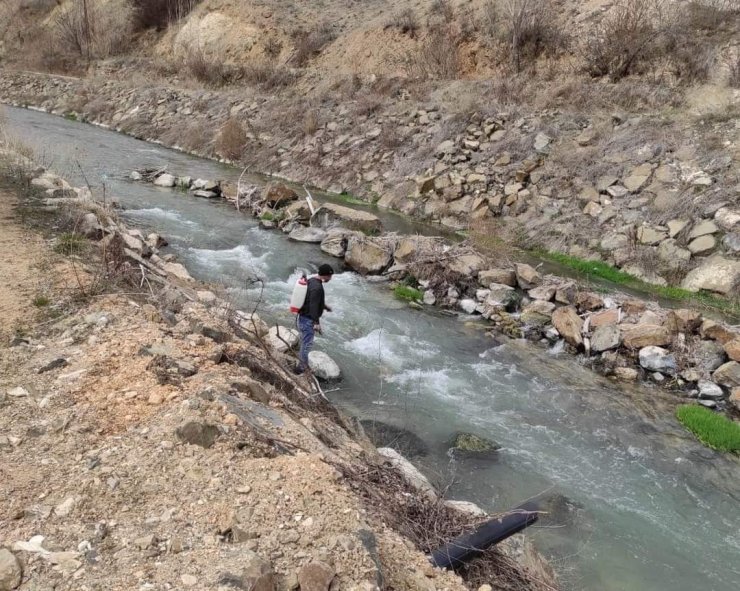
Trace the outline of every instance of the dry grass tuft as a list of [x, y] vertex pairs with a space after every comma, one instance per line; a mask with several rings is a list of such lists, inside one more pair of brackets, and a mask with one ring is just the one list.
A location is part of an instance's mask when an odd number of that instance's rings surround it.
[[247, 133], [243, 125], [237, 119], [232, 117], [227, 120], [221, 128], [217, 136], [215, 144], [215, 152], [222, 157], [231, 161], [239, 161], [243, 155], [248, 139]]
[[301, 30], [294, 32], [296, 39], [294, 52], [289, 61], [297, 67], [305, 67], [312, 58], [320, 54], [324, 47], [332, 42], [336, 36], [331, 23], [323, 23], [313, 30], [308, 32]]

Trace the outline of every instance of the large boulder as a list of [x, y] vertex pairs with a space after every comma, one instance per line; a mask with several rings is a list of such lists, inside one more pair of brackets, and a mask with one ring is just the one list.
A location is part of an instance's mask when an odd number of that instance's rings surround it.
[[659, 346], [668, 345], [671, 341], [671, 335], [669, 330], [664, 326], [644, 323], [633, 326], [623, 331], [623, 344], [630, 349], [638, 349], [650, 346]]
[[296, 330], [280, 326], [274, 326], [269, 329], [267, 337], [269, 345], [275, 350], [279, 352], [284, 352], [295, 347], [299, 342], [299, 334]]
[[527, 290], [537, 286], [542, 282], [542, 277], [534, 268], [527, 264], [518, 263], [514, 265], [517, 281], [520, 288]]
[[505, 310], [511, 311], [517, 307], [521, 299], [521, 297], [515, 289], [506, 285], [494, 283], [490, 285], [490, 290], [483, 304], [483, 316], [489, 318], [495, 313]]
[[174, 175], [167, 173], [163, 173], [156, 177], [154, 181], [154, 185], [156, 186], [170, 188], [176, 186], [176, 178]]
[[450, 449], [453, 455], [457, 457], [480, 458], [484, 458], [495, 457], [496, 452], [502, 447], [499, 444], [487, 438], [475, 434], [464, 432], [458, 432], [452, 438], [450, 442]]
[[552, 321], [553, 325], [563, 338], [571, 345], [575, 347], [580, 347], [583, 343], [582, 331], [583, 327], [583, 321], [578, 314], [575, 308], [571, 306], [565, 306], [555, 310], [552, 315]]
[[383, 457], [389, 460], [392, 465], [397, 468], [407, 482], [416, 489], [433, 501], [437, 501], [437, 494], [434, 488], [426, 477], [410, 462], [394, 449], [390, 448], [379, 448], [378, 453]]
[[383, 271], [390, 264], [392, 256], [392, 249], [386, 244], [380, 241], [362, 237], [354, 237], [350, 239], [345, 256], [345, 261], [349, 267], [362, 274], [377, 274]]
[[596, 328], [591, 338], [591, 349], [595, 352], [601, 352], [616, 348], [619, 346], [621, 339], [621, 333], [618, 327], [613, 324], [605, 324]]
[[444, 247], [443, 243], [439, 238], [417, 235], [415, 236], [407, 236], [400, 239], [397, 244], [393, 255], [395, 262], [399, 264], [409, 264], [417, 262], [423, 262], [427, 260], [432, 259], [438, 254], [442, 253]]
[[294, 241], [318, 244], [322, 242], [326, 238], [327, 234], [323, 229], [314, 227], [298, 226], [289, 233], [289, 238]]
[[719, 384], [729, 388], [733, 388], [740, 387], [740, 363], [733, 361], [729, 361], [718, 368], [713, 375], [713, 380]]
[[740, 362], [740, 336], [724, 344], [724, 349], [730, 359], [734, 361]]
[[370, 212], [355, 209], [331, 203], [326, 203], [319, 207], [311, 218], [311, 225], [325, 229], [338, 226], [353, 230], [360, 231], [366, 234], [379, 234], [382, 230], [382, 225], [379, 218]]
[[707, 290], [724, 294], [728, 294], [732, 292], [740, 282], [740, 261], [728, 259], [721, 256], [714, 256], [705, 260], [701, 265], [689, 272], [681, 285], [685, 289], [692, 291]]
[[293, 190], [282, 184], [273, 184], [268, 187], [265, 193], [265, 201], [268, 206], [274, 209], [286, 206], [299, 199], [298, 194]]
[[321, 351], [311, 351], [309, 354], [309, 366], [314, 375], [321, 380], [330, 381], [339, 380], [341, 377], [341, 370], [334, 360], [327, 354]]
[[349, 238], [355, 233], [341, 228], [331, 228], [326, 233], [326, 237], [322, 240], [320, 248], [324, 252], [330, 255], [338, 258], [342, 258], [345, 256], [349, 242]]
[[639, 350], [639, 362], [642, 367], [650, 371], [672, 374], [676, 372], [677, 366], [675, 357], [667, 350], [657, 346], [647, 346]]
[[492, 283], [501, 284], [516, 288], [517, 282], [516, 274], [513, 269], [495, 268], [480, 271], [478, 275], [479, 284], [487, 288]]
[[485, 266], [485, 260], [479, 254], [462, 254], [460, 255], [451, 257], [445, 261], [444, 266], [453, 273], [465, 277], [473, 277]]

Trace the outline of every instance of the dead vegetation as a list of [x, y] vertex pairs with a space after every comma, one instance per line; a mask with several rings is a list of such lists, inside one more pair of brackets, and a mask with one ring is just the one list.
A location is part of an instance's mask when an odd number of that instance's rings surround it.
[[246, 130], [239, 120], [232, 117], [227, 120], [220, 129], [215, 142], [215, 150], [217, 154], [226, 159], [231, 161], [238, 162], [241, 158], [244, 152], [248, 139]]

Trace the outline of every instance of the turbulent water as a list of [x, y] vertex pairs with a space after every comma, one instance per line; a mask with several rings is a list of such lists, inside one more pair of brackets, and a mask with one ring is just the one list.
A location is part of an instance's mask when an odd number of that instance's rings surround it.
[[[337, 404], [362, 418], [381, 420], [413, 431], [429, 445], [429, 455], [415, 459], [438, 485], [449, 486], [450, 496], [475, 502], [489, 510], [502, 510], [537, 495], [551, 514], [528, 532], [555, 563], [566, 588], [582, 590], [730, 591], [740, 587], [740, 463], [699, 446], [672, 418], [669, 398], [654, 388], [620, 388], [580, 367], [573, 358], [552, 356], [526, 343], [498, 344], [483, 334], [482, 324], [469, 317], [412, 311], [394, 299], [386, 287], [370, 283], [351, 272], [341, 272], [327, 287], [327, 299], [335, 310], [325, 318], [325, 336], [316, 343], [339, 363], [346, 377], [329, 395]], [[35, 146], [52, 167], [75, 182], [82, 182], [82, 170], [93, 185], [106, 184], [106, 193], [126, 207], [126, 220], [161, 233], [169, 239], [171, 249], [198, 279], [221, 283], [245, 307], [260, 302], [262, 316], [287, 325], [292, 320], [286, 309], [291, 288], [300, 268], [312, 269], [329, 260], [314, 246], [289, 242], [282, 233], [258, 230], [256, 223], [223, 204], [204, 201], [180, 192], [127, 182], [126, 176], [135, 167], [167, 164], [171, 172], [211, 178], [236, 178], [238, 171], [92, 127], [33, 112], [7, 108], [8, 123], [19, 137]], [[448, 454], [449, 440], [457, 430], [488, 436], [503, 446], [496, 460], [453, 460]], [[385, 226], [407, 231], [410, 224], [387, 214]]]

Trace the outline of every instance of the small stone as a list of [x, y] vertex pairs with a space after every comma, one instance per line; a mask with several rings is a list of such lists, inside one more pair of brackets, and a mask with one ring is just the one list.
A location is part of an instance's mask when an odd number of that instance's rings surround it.
[[688, 237], [691, 240], [703, 236], [717, 233], [719, 229], [713, 221], [709, 220], [705, 220], [700, 222], [693, 227]]
[[614, 370], [614, 376], [623, 381], [636, 381], [639, 376], [639, 374], [637, 370], [633, 368], [623, 367], [619, 367]]
[[21, 387], [16, 387], [7, 391], [7, 395], [12, 398], [16, 398], [27, 397], [29, 396], [29, 392], [25, 388]]
[[181, 441], [193, 445], [197, 445], [204, 448], [209, 448], [213, 446], [220, 432], [217, 426], [194, 421], [190, 421], [181, 426], [176, 429], [176, 434]]
[[70, 497], [54, 508], [54, 515], [61, 517], [66, 517], [71, 513], [74, 508], [76, 501], [74, 497]]
[[150, 535], [143, 536], [134, 540], [134, 546], [141, 550], [146, 550], [152, 548], [156, 545], [157, 541], [156, 537], [152, 534], [148, 534]]
[[0, 591], [11, 591], [20, 586], [22, 579], [23, 571], [20, 563], [14, 554], [5, 548], [0, 548]]
[[676, 373], [677, 365], [674, 355], [665, 349], [657, 346], [648, 346], [640, 349], [639, 356], [640, 365], [644, 368], [650, 371], [672, 374]]
[[688, 250], [695, 255], [699, 255], [706, 254], [712, 251], [716, 248], [716, 239], [710, 235], [705, 235], [692, 240], [688, 245]]
[[705, 399], [719, 399], [724, 398], [725, 394], [721, 387], [715, 383], [711, 381], [705, 380], [700, 380], [697, 385], [699, 389], [699, 397]]
[[307, 564], [301, 568], [298, 574], [298, 579], [301, 591], [328, 591], [331, 583], [335, 576], [335, 571], [328, 564], [318, 561], [314, 561]]
[[188, 587], [192, 587], [196, 585], [198, 581], [197, 577], [188, 574], [184, 574], [181, 576], [181, 580], [184, 586]]
[[734, 406], [736, 410], [740, 411], [740, 387], [733, 388], [729, 397], [729, 402]]
[[55, 359], [38, 369], [37, 372], [39, 374], [54, 370], [55, 369], [66, 367], [68, 365], [68, 361], [65, 359], [60, 357]]

